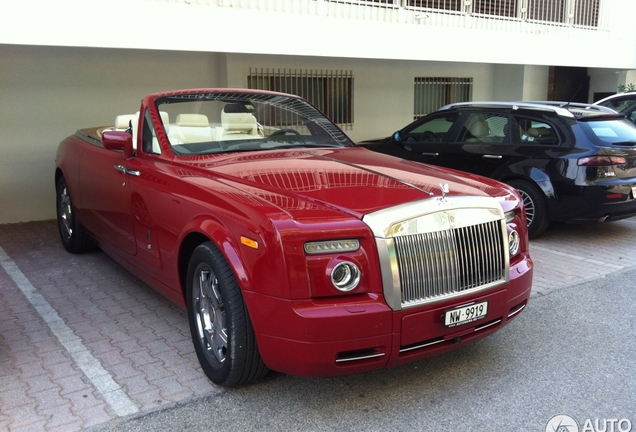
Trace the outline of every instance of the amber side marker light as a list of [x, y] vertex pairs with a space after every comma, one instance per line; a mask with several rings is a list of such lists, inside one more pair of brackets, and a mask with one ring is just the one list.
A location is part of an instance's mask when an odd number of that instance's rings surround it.
[[259, 247], [258, 242], [256, 241], [243, 236], [241, 236], [241, 243], [246, 246], [254, 249], [258, 249]]

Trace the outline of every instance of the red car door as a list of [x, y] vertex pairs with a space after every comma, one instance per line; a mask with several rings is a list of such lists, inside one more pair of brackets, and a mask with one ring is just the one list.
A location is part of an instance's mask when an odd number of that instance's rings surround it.
[[121, 151], [108, 150], [100, 146], [89, 146], [82, 158], [80, 165], [80, 191], [84, 213], [83, 223], [100, 241], [108, 243], [130, 255], [136, 255], [136, 244], [134, 236], [130, 197], [130, 187], [129, 183], [131, 174], [125, 172], [125, 162]]

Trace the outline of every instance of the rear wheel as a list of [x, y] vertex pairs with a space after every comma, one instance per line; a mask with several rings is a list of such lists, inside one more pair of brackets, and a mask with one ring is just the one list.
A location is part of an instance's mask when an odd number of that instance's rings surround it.
[[63, 176], [58, 179], [56, 187], [56, 195], [57, 219], [60, 236], [63, 245], [67, 251], [74, 253], [80, 253], [89, 251], [95, 249], [95, 244], [87, 237], [81, 224], [77, 221], [74, 208], [65, 178]]
[[512, 180], [507, 183], [516, 189], [522, 198], [525, 209], [528, 228], [528, 234], [530, 238], [535, 238], [545, 231], [549, 224], [550, 220], [547, 214], [547, 208], [544, 196], [541, 190], [536, 186], [524, 180]]
[[261, 360], [251, 322], [243, 300], [240, 288], [229, 265], [219, 250], [210, 241], [197, 247], [192, 255], [188, 266], [186, 299], [191, 333], [196, 353], [202, 368], [210, 380], [217, 384], [229, 387], [234, 387], [255, 381], [265, 376], [268, 370]]

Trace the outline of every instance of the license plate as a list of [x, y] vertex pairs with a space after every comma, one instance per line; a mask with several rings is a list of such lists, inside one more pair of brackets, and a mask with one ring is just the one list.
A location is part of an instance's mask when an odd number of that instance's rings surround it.
[[633, 186], [631, 187], [632, 191], [632, 198], [636, 198], [636, 186]]
[[480, 319], [486, 317], [488, 310], [488, 302], [479, 302], [481, 303], [476, 303], [446, 311], [443, 316], [445, 327], [453, 327], [475, 321]]

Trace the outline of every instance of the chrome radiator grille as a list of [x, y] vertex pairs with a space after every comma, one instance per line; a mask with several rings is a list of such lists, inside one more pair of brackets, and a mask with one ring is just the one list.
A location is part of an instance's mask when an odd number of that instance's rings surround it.
[[424, 199], [376, 211], [365, 215], [363, 220], [373, 232], [379, 256], [384, 297], [389, 307], [395, 311], [479, 292], [509, 282], [509, 256], [506, 218], [498, 199], [482, 196], [443, 196], [435, 198]]
[[481, 288], [505, 282], [507, 275], [507, 258], [501, 221], [493, 221], [475, 225], [449, 229], [434, 232], [413, 234], [394, 237], [396, 258], [401, 289], [401, 303], [404, 307], [458, 294], [468, 290]]

